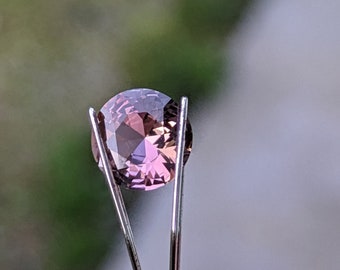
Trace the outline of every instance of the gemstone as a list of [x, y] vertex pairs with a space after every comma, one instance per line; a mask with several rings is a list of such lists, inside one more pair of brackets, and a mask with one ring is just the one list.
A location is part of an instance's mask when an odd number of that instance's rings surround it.
[[[112, 169], [116, 182], [129, 189], [144, 190], [151, 190], [159, 188], [174, 179], [175, 173], [177, 121], [178, 104], [172, 99], [166, 95], [155, 90], [141, 88], [139, 89], [133, 89], [122, 92], [113, 97], [103, 106], [98, 114], [98, 121], [101, 134]], [[184, 158], [184, 164], [187, 161], [191, 151], [192, 141], [192, 130], [189, 120], [186, 127], [186, 136]], [[92, 132], [92, 152], [98, 165], [102, 170], [102, 165], [97, 145]]]

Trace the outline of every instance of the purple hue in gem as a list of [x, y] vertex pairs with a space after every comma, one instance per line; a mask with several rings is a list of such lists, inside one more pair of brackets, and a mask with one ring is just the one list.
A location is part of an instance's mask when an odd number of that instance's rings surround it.
[[[155, 90], [139, 88], [125, 91], [118, 94], [105, 103], [98, 115], [99, 124], [103, 140], [107, 148], [107, 152], [116, 180], [124, 186], [130, 189], [151, 190], [161, 187], [170, 181], [174, 179], [175, 172], [176, 146], [176, 128], [178, 105], [169, 97]], [[186, 138], [184, 162], [186, 162], [191, 151], [192, 139], [191, 125], [188, 120]], [[92, 150], [95, 158], [101, 169], [101, 163], [97, 146], [92, 135]]]

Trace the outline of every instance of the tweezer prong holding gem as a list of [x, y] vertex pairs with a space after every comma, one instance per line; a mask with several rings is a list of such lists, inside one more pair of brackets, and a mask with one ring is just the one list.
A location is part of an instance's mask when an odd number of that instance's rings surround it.
[[132, 267], [133, 270], [141, 270], [141, 266], [138, 258], [137, 251], [128, 215], [126, 209], [121, 191], [119, 186], [116, 182], [113, 175], [111, 167], [109, 162], [104, 144], [101, 136], [96, 113], [94, 109], [90, 107], [89, 112], [90, 121], [93, 131], [98, 147], [100, 156], [103, 166], [104, 170], [104, 174], [108, 184], [114, 203], [118, 216], [120, 224], [124, 237], [126, 245], [129, 255]]
[[175, 169], [175, 179], [173, 197], [172, 220], [171, 226], [170, 247], [170, 259], [169, 270], [179, 270], [180, 268], [181, 239], [182, 219], [182, 215], [183, 181], [184, 161], [185, 141], [185, 136], [187, 123], [188, 107], [188, 97], [182, 97], [180, 102], [179, 111], [178, 121], [177, 138], [177, 149]]

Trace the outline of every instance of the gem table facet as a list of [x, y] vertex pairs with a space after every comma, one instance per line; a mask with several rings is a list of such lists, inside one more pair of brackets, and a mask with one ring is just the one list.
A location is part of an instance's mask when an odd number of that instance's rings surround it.
[[[174, 179], [175, 173], [176, 148], [177, 118], [178, 106], [176, 102], [166, 95], [155, 90], [141, 88], [124, 91], [118, 94], [105, 103], [98, 114], [98, 118], [101, 135], [107, 150], [107, 153], [116, 181], [129, 189], [152, 190], [160, 187]], [[185, 163], [190, 155], [192, 142], [192, 132], [190, 124], [188, 120], [186, 128], [186, 136], [184, 162]], [[99, 152], [93, 135], [92, 137], [92, 152], [101, 169], [101, 163]]]

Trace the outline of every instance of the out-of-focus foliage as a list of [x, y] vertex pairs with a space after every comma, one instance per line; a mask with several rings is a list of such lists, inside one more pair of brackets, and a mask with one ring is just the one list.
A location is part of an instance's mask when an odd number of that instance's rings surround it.
[[206, 0], [197, 1], [189, 0], [175, 1], [168, 12], [152, 14], [148, 16], [138, 16], [132, 21], [127, 38], [122, 49], [122, 67], [129, 76], [130, 86], [140, 85], [152, 88], [161, 89], [168, 92], [178, 99], [182, 95], [186, 95], [193, 100], [205, 97], [215, 89], [219, 82], [222, 72], [222, 67], [224, 63], [224, 53], [222, 49], [225, 44], [224, 39], [248, 2], [247, 0], [238, 1]]
[[131, 78], [131, 85], [140, 85], [156, 89], [164, 89], [174, 98], [178, 100], [181, 95], [186, 95], [191, 99], [197, 99], [202, 95], [207, 95], [216, 85], [220, 78], [223, 59], [219, 50], [216, 50], [215, 46], [207, 42], [201, 43], [197, 43], [179, 30], [167, 28], [157, 35], [146, 30], [141, 34], [140, 32], [132, 36], [129, 45], [124, 51], [123, 57], [126, 57], [125, 62], [126, 72]]
[[3, 128], [0, 134], [0, 251], [0, 269], [62, 269], [83, 270], [96, 268], [105, 257], [114, 238], [115, 214], [104, 181], [91, 157], [87, 116], [87, 108], [91, 105], [97, 108], [118, 91], [134, 87], [148, 87], [163, 91], [175, 98], [187, 94], [192, 102], [211, 95], [220, 80], [224, 59], [225, 38], [245, 7], [247, 0], [236, 1], [209, 0], [139, 1], [79, 0], [45, 1], [40, 0], [0, 0], [0, 124]]
[[230, 31], [239, 18], [245, 6], [250, 1], [244, 0], [236, 1], [214, 0], [202, 0], [198, 1], [192, 0], [186, 0], [182, 1], [178, 1], [178, 8], [177, 8], [179, 20], [189, 33], [197, 39], [206, 40], [206, 39], [210, 40], [215, 39], [222, 40], [226, 38], [226, 33]]
[[120, 225], [113, 224], [114, 218], [107, 218], [107, 211], [110, 205], [111, 207], [109, 194], [105, 188], [105, 182], [100, 176], [99, 170], [94, 170], [93, 161], [89, 147], [84, 147], [88, 142], [88, 136], [83, 136], [86, 134], [76, 134], [79, 136], [66, 136], [64, 141], [59, 142], [51, 148], [53, 154], [46, 166], [46, 173], [49, 177], [40, 192], [40, 200], [45, 203], [39, 207], [43, 212], [46, 217], [46, 222], [45, 226], [49, 227], [49, 245], [46, 264], [49, 269], [95, 269], [99, 262], [104, 256], [112, 238], [107, 236], [107, 232]]

